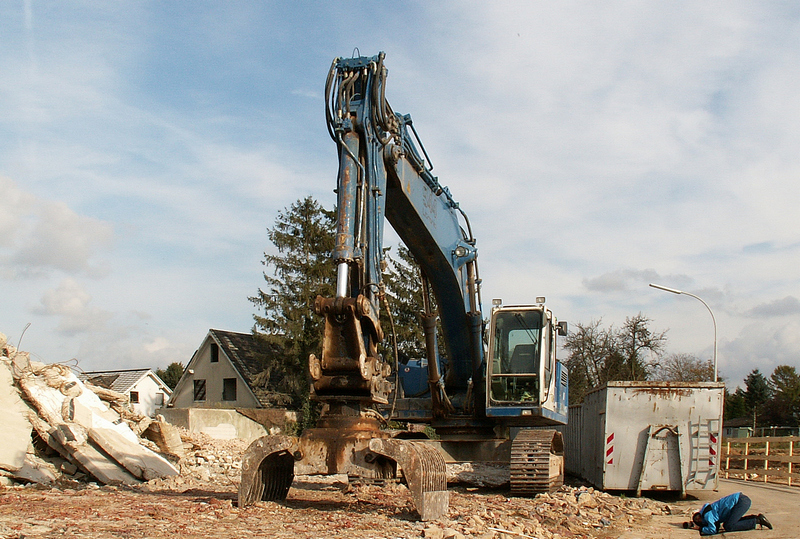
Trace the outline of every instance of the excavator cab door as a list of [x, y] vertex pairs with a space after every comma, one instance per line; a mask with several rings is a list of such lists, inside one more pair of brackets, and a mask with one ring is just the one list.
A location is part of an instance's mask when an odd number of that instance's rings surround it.
[[539, 406], [541, 397], [541, 383], [543, 372], [543, 313], [542, 309], [520, 308], [504, 308], [493, 311], [490, 332], [489, 363], [492, 367], [487, 375], [487, 394], [489, 407]]

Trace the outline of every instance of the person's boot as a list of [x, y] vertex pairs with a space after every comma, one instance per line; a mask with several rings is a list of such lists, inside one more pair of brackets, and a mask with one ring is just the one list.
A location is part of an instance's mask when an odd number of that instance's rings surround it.
[[762, 514], [758, 514], [757, 519], [758, 525], [759, 523], [762, 527], [766, 527], [771, 530], [773, 527], [772, 525], [766, 517]]

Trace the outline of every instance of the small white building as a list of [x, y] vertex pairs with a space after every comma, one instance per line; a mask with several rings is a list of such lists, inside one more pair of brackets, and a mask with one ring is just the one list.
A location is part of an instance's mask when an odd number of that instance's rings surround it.
[[150, 369], [131, 369], [129, 370], [99, 371], [85, 372], [79, 375], [79, 379], [90, 382], [94, 385], [106, 388], [128, 396], [134, 410], [148, 417], [154, 417], [155, 411], [167, 402], [173, 391]]

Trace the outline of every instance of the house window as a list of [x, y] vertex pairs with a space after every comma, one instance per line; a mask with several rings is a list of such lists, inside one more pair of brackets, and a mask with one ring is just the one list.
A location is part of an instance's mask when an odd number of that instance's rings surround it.
[[222, 401], [237, 401], [237, 382], [236, 378], [224, 378], [223, 381], [223, 394]]
[[139, 392], [137, 391], [131, 391], [130, 394], [130, 403], [133, 404], [138, 404], [139, 402]]
[[194, 401], [206, 401], [206, 379], [200, 379], [198, 380], [194, 380]]
[[164, 394], [159, 392], [155, 396], [155, 405], [158, 406], [162, 406], [164, 402]]
[[210, 362], [218, 362], [219, 360], [219, 348], [217, 344], [215, 343], [211, 343], [210, 350]]

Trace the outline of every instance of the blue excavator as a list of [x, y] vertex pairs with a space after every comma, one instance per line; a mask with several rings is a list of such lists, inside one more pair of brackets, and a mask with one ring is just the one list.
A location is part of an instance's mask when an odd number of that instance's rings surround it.
[[[483, 319], [476, 241], [466, 214], [435, 175], [409, 115], [395, 114], [385, 97], [387, 72], [383, 52], [374, 57], [335, 58], [325, 84], [327, 126], [338, 152], [336, 243], [332, 254], [336, 275], [336, 297], [317, 297], [313, 310], [326, 319], [321, 354], [309, 356], [312, 397], [323, 404], [318, 425], [297, 436], [275, 435], [256, 439], [244, 453], [239, 497], [240, 508], [260, 500], [284, 500], [295, 475], [342, 474], [363, 481], [403, 480], [408, 485], [415, 509], [423, 520], [436, 519], [448, 510], [447, 462], [500, 463], [509, 465], [512, 495], [531, 495], [556, 489], [563, 482], [563, 443], [561, 433], [550, 427], [567, 423], [568, 372], [556, 358], [557, 338], [568, 330], [544, 304], [544, 297], [531, 305], [505, 305], [494, 299], [488, 322]], [[385, 333], [379, 314], [387, 305], [383, 235], [387, 220], [413, 256], [420, 269], [425, 310], [421, 315], [427, 357], [398, 366], [396, 346], [393, 365], [381, 354]], [[396, 430], [386, 428], [387, 420], [430, 425], [437, 439], [430, 439], [418, 429]], [[439, 354], [438, 325], [447, 353]]]

